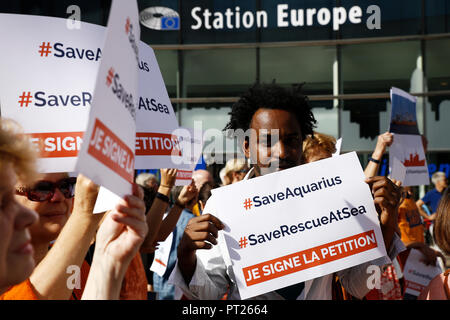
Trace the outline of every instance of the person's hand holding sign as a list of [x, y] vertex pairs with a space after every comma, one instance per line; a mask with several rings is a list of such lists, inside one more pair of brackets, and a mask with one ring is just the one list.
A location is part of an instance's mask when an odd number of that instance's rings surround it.
[[180, 265], [180, 269], [186, 284], [189, 284], [195, 270], [196, 264], [196, 250], [201, 249], [211, 249], [213, 245], [217, 244], [218, 231], [223, 229], [224, 227], [223, 223], [216, 217], [210, 214], [205, 214], [198, 217], [191, 218], [186, 227], [182, 238], [178, 247], [178, 262]]
[[373, 196], [376, 209], [379, 215], [381, 228], [386, 248], [390, 248], [391, 243], [398, 223], [398, 207], [400, 203], [401, 196], [400, 187], [387, 178], [382, 176], [374, 176], [376, 177], [369, 178], [365, 180], [369, 185]]
[[91, 267], [86, 285], [82, 298], [83, 300], [114, 299], [119, 299], [119, 296], [124, 276], [129, 265], [138, 252], [139, 248], [144, 240], [148, 230], [145, 217], [145, 204], [143, 200], [144, 195], [142, 189], [134, 183], [133, 188], [133, 194], [125, 196], [120, 203], [116, 205], [115, 209], [107, 213], [104, 220], [99, 229], [96, 236], [96, 243], [93, 261]]

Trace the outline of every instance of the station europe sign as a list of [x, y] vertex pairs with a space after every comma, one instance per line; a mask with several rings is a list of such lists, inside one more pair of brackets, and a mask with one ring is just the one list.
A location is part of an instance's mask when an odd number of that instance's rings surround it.
[[[228, 8], [224, 11], [215, 11], [200, 6], [196, 6], [191, 9], [190, 13], [194, 23], [190, 25], [190, 30], [197, 30], [201, 29], [212, 30], [230, 30], [258, 28], [266, 28], [274, 26], [278, 28], [311, 26], [315, 25], [326, 26], [332, 25], [333, 31], [338, 31], [341, 25], [346, 23], [357, 24], [362, 24], [365, 20], [368, 30], [381, 29], [381, 10], [379, 6], [375, 5], [369, 5], [364, 11], [361, 6], [355, 5], [348, 9], [344, 7], [300, 8], [294, 8], [286, 4], [277, 4], [274, 11], [259, 10], [253, 11], [244, 11], [238, 6], [232, 8]], [[142, 11], [140, 17], [141, 23], [147, 27], [156, 30], [179, 30], [181, 25], [179, 14], [171, 8], [161, 7], [150, 7]], [[276, 17], [271, 16], [271, 12], [276, 12]]]

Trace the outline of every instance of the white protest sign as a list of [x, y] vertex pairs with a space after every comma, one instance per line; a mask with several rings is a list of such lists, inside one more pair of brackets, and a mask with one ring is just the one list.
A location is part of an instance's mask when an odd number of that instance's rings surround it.
[[386, 252], [377, 214], [369, 186], [364, 182], [365, 178], [356, 153], [353, 152], [244, 181], [217, 189], [213, 189], [214, 204], [217, 209], [217, 216], [227, 226], [223, 232], [241, 298], [245, 299], [354, 266], [386, 255]]
[[[0, 33], [3, 39], [19, 50], [8, 50], [1, 53], [0, 68], [4, 71], [0, 77], [0, 97], [2, 116], [14, 119], [24, 127], [25, 131], [40, 150], [39, 172], [69, 172], [74, 170], [83, 135], [87, 126], [92, 96], [102, 55], [102, 47], [105, 41], [105, 27], [81, 22], [80, 29], [70, 30], [66, 28], [66, 19], [28, 15], [0, 14]], [[139, 41], [139, 90], [140, 94], [137, 106], [136, 169], [145, 168], [177, 167], [186, 168], [188, 166], [177, 166], [171, 163], [171, 153], [167, 151], [173, 139], [176, 152], [177, 148], [177, 138], [166, 139], [178, 126], [153, 50], [143, 42]], [[160, 155], [166, 152], [168, 156]]]
[[389, 150], [389, 160], [392, 177], [401, 177], [404, 173], [396, 171], [404, 169], [394, 162], [400, 161], [406, 168], [406, 174], [402, 185], [407, 186], [425, 185], [429, 184], [429, 178], [428, 169], [421, 137], [418, 129], [416, 113], [416, 106], [417, 98], [398, 88], [391, 88], [391, 96], [392, 108], [389, 131], [394, 133], [394, 140]]
[[165, 273], [167, 269], [168, 260], [169, 260], [170, 251], [172, 244], [173, 237], [173, 233], [169, 233], [171, 234], [166, 238], [166, 240], [158, 243], [158, 247], [155, 253], [153, 262], [150, 268], [150, 270], [156, 273], [160, 276], [162, 277]]
[[411, 249], [404, 267], [404, 271], [403, 271], [405, 282], [405, 294], [409, 294], [415, 296], [419, 296], [422, 290], [427, 287], [429, 283], [434, 277], [443, 272], [439, 265], [427, 265], [420, 260], [423, 259], [423, 255], [420, 251], [415, 249]]
[[[179, 164], [188, 165], [188, 168], [184, 170], [179, 169], [177, 172], [177, 177], [175, 183], [176, 186], [185, 185], [189, 185], [192, 180], [192, 175], [195, 168], [202, 154], [203, 144], [203, 130], [196, 128], [184, 128], [180, 127], [175, 133], [178, 137], [180, 144], [180, 148], [182, 152], [181, 161], [183, 162]], [[177, 159], [173, 159], [177, 162], [180, 161]]]
[[407, 169], [406, 168], [401, 161], [397, 158], [393, 158], [392, 173], [391, 171], [390, 178], [395, 179], [398, 181], [402, 182], [402, 185], [404, 183], [406, 176]]
[[101, 186], [99, 190], [99, 191], [96, 202], [93, 211], [94, 215], [95, 214], [103, 213], [114, 208], [116, 204], [120, 202], [121, 198], [116, 194], [110, 190], [102, 186]]
[[[143, 42], [139, 42], [139, 99], [136, 110], [135, 169], [162, 168], [186, 168], [186, 164], [176, 165], [172, 159], [178, 160], [181, 163], [181, 156], [176, 152], [180, 150], [177, 136], [173, 134], [178, 128], [178, 123], [165, 86], [153, 49]], [[100, 213], [109, 210], [118, 202], [120, 198], [108, 189], [101, 187], [95, 206], [94, 213]], [[183, 175], [183, 170], [179, 170], [179, 175]]]
[[[404, 186], [429, 185], [429, 176], [427, 163], [422, 143], [422, 139], [420, 135], [414, 135], [394, 134], [394, 140], [389, 150], [389, 161], [391, 168], [391, 176], [395, 178], [404, 176], [404, 180], [402, 184]], [[406, 168], [402, 169], [399, 163]], [[406, 173], [401, 172], [406, 169]]]
[[67, 19], [30, 15], [0, 14], [0, 37], [4, 43], [8, 44], [8, 50], [3, 50], [0, 54], [0, 92], [1, 116], [13, 119], [21, 125], [40, 151], [38, 166], [39, 172], [73, 172], [86, 126], [92, 100], [92, 95], [102, 54], [102, 46], [104, 42], [104, 27], [87, 23], [81, 23], [81, 29], [70, 30], [66, 27]]
[[136, 105], [138, 94], [138, 70], [139, 61], [138, 44], [140, 33], [137, 5], [136, 1], [113, 0], [109, 17], [103, 54], [97, 77], [87, 129], [84, 138], [85, 142], [80, 150], [76, 167], [77, 171], [83, 173], [98, 184], [103, 186], [121, 197], [131, 193], [134, 176], [134, 162], [136, 127], [135, 121]]
[[139, 100], [136, 112], [136, 158], [135, 169], [141, 169], [164, 168], [185, 168], [189, 167], [180, 162], [181, 153], [178, 138], [174, 133], [178, 127], [178, 123], [159, 68], [154, 52], [151, 47], [141, 42], [139, 46], [140, 63], [139, 80]]

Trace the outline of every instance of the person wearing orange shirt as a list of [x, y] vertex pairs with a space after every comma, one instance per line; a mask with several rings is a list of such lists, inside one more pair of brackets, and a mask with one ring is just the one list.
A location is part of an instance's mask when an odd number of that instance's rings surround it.
[[419, 211], [416, 205], [411, 187], [403, 187], [402, 196], [403, 200], [400, 205], [398, 211], [398, 223], [401, 235], [401, 239], [403, 243], [407, 246], [412, 243], [415, 242], [425, 243], [424, 232], [424, 228]]
[[42, 175], [40, 180], [36, 181], [32, 184], [27, 184], [20, 181], [16, 188], [16, 200], [26, 207], [38, 213], [40, 219], [30, 229], [31, 239], [34, 249], [34, 258], [36, 265], [30, 277], [23, 282], [12, 287], [0, 297], [0, 299], [13, 300], [54, 300], [67, 300], [71, 298], [81, 298], [81, 292], [74, 296], [74, 286], [68, 285], [68, 280], [74, 274], [67, 271], [72, 269], [80, 278], [79, 284], [84, 284], [87, 277], [89, 266], [83, 263], [88, 249], [103, 215], [93, 215], [93, 210], [98, 192], [98, 186], [87, 178], [81, 175], [77, 178], [69, 177], [67, 173], [50, 173]]
[[[90, 267], [85, 260], [86, 254], [104, 214], [92, 214], [100, 187], [86, 177], [80, 174], [77, 179], [69, 177], [67, 173], [49, 173], [43, 175], [41, 179], [30, 186], [20, 182], [16, 189], [16, 199], [24, 206], [37, 212], [40, 220], [30, 228], [36, 266], [30, 277], [21, 283], [14, 286], [1, 295], [0, 299], [11, 300], [57, 300], [80, 299], [86, 283]], [[130, 268], [127, 271], [122, 289], [122, 297], [126, 299], [146, 299], [146, 284], [139, 286], [141, 279], [145, 279], [145, 273], [140, 255], [136, 254]], [[133, 196], [133, 200], [128, 205], [132, 207], [142, 207], [145, 212], [145, 206], [142, 199]], [[74, 277], [78, 277], [79, 281], [75, 281], [76, 287], [69, 282]]]

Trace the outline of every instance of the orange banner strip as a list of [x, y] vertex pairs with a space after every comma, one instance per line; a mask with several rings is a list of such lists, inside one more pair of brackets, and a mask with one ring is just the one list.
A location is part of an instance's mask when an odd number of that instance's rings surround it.
[[171, 134], [157, 133], [144, 133], [136, 133], [136, 155], [151, 156], [157, 155], [162, 156], [170, 156], [172, 155], [181, 156], [181, 153], [179, 145], [178, 137]]
[[38, 148], [41, 158], [51, 158], [72, 157], [76, 157], [81, 147], [82, 139], [85, 132], [57, 132], [53, 133], [35, 133], [27, 134], [31, 140]]
[[127, 181], [133, 184], [134, 174], [134, 155], [132, 151], [125, 143], [103, 124], [100, 120], [96, 119], [93, 130], [93, 134], [89, 142], [88, 153], [109, 168], [115, 172]]
[[378, 247], [373, 229], [372, 230], [322, 245], [267, 261], [247, 267], [242, 269], [245, 277], [246, 285], [250, 286], [290, 274], [340, 259], [365, 251]]

